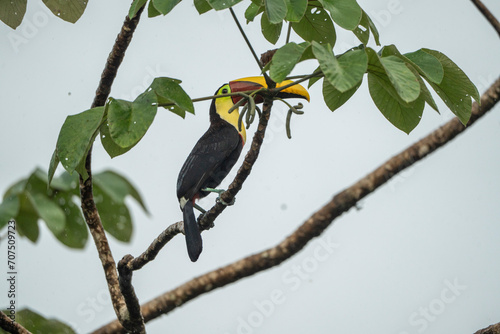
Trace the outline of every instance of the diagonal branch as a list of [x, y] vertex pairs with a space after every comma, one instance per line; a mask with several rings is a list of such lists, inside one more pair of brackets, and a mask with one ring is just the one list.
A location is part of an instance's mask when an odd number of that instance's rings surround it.
[[478, 9], [485, 17], [490, 23], [499, 35], [500, 35], [500, 23], [491, 12], [482, 2], [481, 0], [471, 0], [473, 3]]
[[31, 332], [30, 332], [22, 326], [8, 317], [3, 311], [0, 311], [0, 328], [8, 332], [8, 333], [17, 334], [31, 334]]
[[[85, 180], [80, 176], [80, 194], [82, 211], [96, 246], [105, 274], [113, 306], [118, 319], [122, 321], [126, 322], [128, 317], [128, 313], [125, 301], [120, 290], [118, 276], [116, 269], [116, 265], [112, 255], [106, 235], [93, 197], [91, 165], [92, 147], [91, 147], [86, 158], [85, 167], [89, 177]], [[139, 21], [143, 8], [141, 8], [132, 20], [127, 16], [105, 65], [92, 107], [103, 106], [108, 98], [112, 84], [116, 76], [118, 68], [122, 61], [126, 50], [130, 43], [131, 39]]]
[[[167, 313], [198, 296], [277, 265], [286, 260], [298, 252], [310, 241], [321, 234], [336, 218], [356, 205], [358, 201], [365, 197], [387, 182], [396, 174], [424, 158], [449, 142], [467, 129], [494, 106], [500, 98], [500, 77], [481, 97], [481, 107], [474, 103], [472, 109], [472, 114], [467, 127], [463, 126], [456, 117], [427, 136], [390, 159], [356, 183], [334, 196], [332, 200], [316, 212], [295, 231], [280, 243], [274, 247], [247, 257], [231, 264], [195, 278], [176, 288], [146, 303], [141, 307], [142, 313], [146, 322]], [[94, 334], [111, 333], [123, 333], [123, 329], [118, 322], [114, 321], [94, 332]]]

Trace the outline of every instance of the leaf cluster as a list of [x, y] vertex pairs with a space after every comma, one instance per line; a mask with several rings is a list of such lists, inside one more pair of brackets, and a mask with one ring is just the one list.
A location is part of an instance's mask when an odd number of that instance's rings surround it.
[[78, 114], [67, 117], [60, 131], [55, 149], [49, 167], [48, 173], [50, 182], [59, 163], [71, 174], [76, 170], [84, 179], [88, 178], [85, 166], [85, 159], [95, 139], [99, 135], [103, 146], [111, 158], [124, 154], [132, 148], [140, 141], [147, 131], [155, 118], [158, 106], [162, 106], [181, 117], [185, 117], [186, 111], [194, 114], [194, 107], [191, 99], [180, 86], [181, 81], [171, 78], [161, 77], [155, 79], [149, 87], [133, 101], [109, 98], [105, 106], [92, 108]]
[[[53, 179], [49, 187], [46, 172], [37, 167], [28, 177], [17, 182], [7, 189], [0, 204], [0, 229], [4, 227], [10, 219], [15, 219], [17, 232], [35, 243], [39, 236], [38, 220], [42, 220], [55, 237], [62, 243], [71, 248], [84, 248], [88, 238], [88, 231], [79, 204], [79, 180], [76, 174], [70, 175], [67, 171]], [[128, 207], [125, 202], [125, 198], [129, 196], [135, 199], [147, 213], [146, 207], [137, 189], [124, 177], [114, 171], [105, 171], [94, 175], [94, 198], [105, 229], [118, 240], [125, 242], [130, 240], [133, 229], [132, 219]]]
[[[69, 1], [47, 0], [42, 0], [44, 4], [48, 7], [53, 14], [63, 20], [74, 24], [83, 14], [87, 6], [88, 0], [73, 0]], [[0, 21], [4, 22], [8, 26], [13, 29], [16, 29], [21, 23], [27, 10], [27, 0], [13, 0], [9, 1], [0, 1]]]
[[[379, 34], [373, 22], [368, 15], [355, 0], [252, 0], [245, 11], [247, 23], [254, 22], [259, 15], [262, 34], [271, 44], [276, 44], [280, 37], [285, 23], [304, 41], [300, 43], [289, 42], [289, 35], [285, 45], [278, 49], [269, 64], [264, 68], [264, 72], [269, 71], [269, 77], [276, 82], [281, 82], [287, 78], [298, 63], [315, 58], [319, 65], [315, 75], [309, 80], [309, 87], [323, 77], [323, 95], [326, 105], [333, 111], [343, 105], [360, 87], [366, 73], [370, 95], [380, 112], [396, 127], [406, 133], [411, 132], [419, 123], [426, 103], [439, 112], [436, 104], [425, 82], [432, 88], [465, 126], [471, 115], [472, 98], [479, 102], [479, 94], [476, 88], [460, 68], [446, 56], [438, 51], [423, 48], [411, 53], [401, 54], [394, 45], [383, 46], [378, 52], [368, 45], [371, 35], [376, 44], [380, 46]], [[336, 31], [338, 27], [352, 32], [362, 44], [336, 56], [333, 51], [336, 41]], [[222, 10], [230, 8], [243, 0], [194, 0], [195, 7], [200, 14], [213, 10]], [[150, 16], [168, 13], [180, 1], [176, 0], [150, 0], [148, 10]], [[147, 0], [135, 0], [128, 14], [132, 17], [140, 7], [146, 4]]]

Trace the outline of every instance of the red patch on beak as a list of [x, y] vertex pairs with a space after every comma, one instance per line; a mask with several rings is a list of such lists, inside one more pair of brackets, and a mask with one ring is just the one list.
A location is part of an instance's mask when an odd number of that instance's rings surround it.
[[[230, 88], [232, 93], [250, 91], [257, 90], [263, 87], [263, 86], [254, 82], [246, 81], [231, 81], [230, 83], [229, 81]], [[232, 96], [233, 103], [235, 104], [243, 98], [242, 96], [234, 95], [236, 96]], [[263, 100], [262, 96], [258, 95], [253, 98], [254, 99], [256, 103], [261, 103], [264, 101]]]

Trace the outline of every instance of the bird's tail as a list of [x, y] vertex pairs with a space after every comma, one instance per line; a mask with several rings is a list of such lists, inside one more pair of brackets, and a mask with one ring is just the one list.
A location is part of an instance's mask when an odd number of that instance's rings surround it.
[[193, 208], [193, 201], [189, 200], [186, 203], [183, 209], [184, 230], [185, 234], [187, 248], [189, 256], [192, 262], [196, 262], [202, 250], [202, 239], [194, 213]]

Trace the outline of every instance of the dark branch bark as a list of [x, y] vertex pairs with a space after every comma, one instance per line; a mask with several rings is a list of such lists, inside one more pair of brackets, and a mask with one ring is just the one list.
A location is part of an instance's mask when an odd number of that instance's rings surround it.
[[134, 270], [138, 270], [140, 269], [149, 262], [154, 260], [157, 255], [162, 248], [176, 235], [184, 232], [183, 221], [172, 224], [168, 227], [154, 240], [145, 252], [144, 252], [138, 257], [131, 260], [129, 266]]
[[[83, 213], [97, 249], [105, 274], [113, 306], [118, 319], [122, 321], [127, 321], [128, 317], [128, 313], [124, 298], [120, 290], [118, 276], [114, 259], [111, 252], [93, 196], [91, 164], [92, 147], [91, 147], [86, 158], [85, 167], [89, 177], [85, 180], [80, 176], [80, 187], [81, 205]], [[91, 107], [103, 106], [108, 98], [112, 84], [116, 76], [118, 68], [122, 61], [126, 50], [129, 45], [143, 9], [141, 9], [133, 19], [126, 17], [121, 30], [109, 55], [93, 102]]]
[[8, 317], [4, 312], [0, 311], [0, 328], [1, 328], [6, 331], [13, 334], [31, 334], [31, 332], [30, 332], [22, 326]]
[[482, 2], [481, 0], [471, 0], [473, 3], [485, 17], [490, 23], [499, 35], [500, 35], [500, 23], [495, 17], [489, 10]]
[[[450, 121], [410, 147], [393, 157], [355, 184], [334, 196], [332, 200], [316, 212], [293, 233], [279, 244], [274, 247], [248, 257], [198, 277], [148, 302], [142, 306], [142, 313], [146, 322], [166, 313], [204, 293], [208, 292], [277, 265], [294, 255], [315, 237], [319, 236], [336, 218], [353, 207], [360, 200], [384, 184], [399, 172], [419, 161], [450, 141], [468, 128], [464, 127], [456, 117]], [[473, 104], [471, 117], [468, 124], [470, 126], [492, 108], [498, 102], [500, 94], [500, 78], [481, 96], [481, 108], [477, 103]], [[112, 333], [123, 333], [123, 330], [117, 320], [97, 330], [93, 334]], [[242, 166], [240, 170], [246, 167]]]
[[132, 268], [128, 267], [128, 263], [134, 258], [130, 255], [129, 255], [122, 258], [118, 264], [119, 280], [120, 289], [123, 295], [127, 308], [129, 316], [124, 325], [126, 328], [130, 328], [132, 333], [137, 334], [144, 334], [146, 333], [144, 324], [144, 320], [141, 313], [139, 301], [135, 293], [134, 289], [132, 285]]
[[477, 331], [473, 334], [500, 334], [500, 323], [498, 323]]

